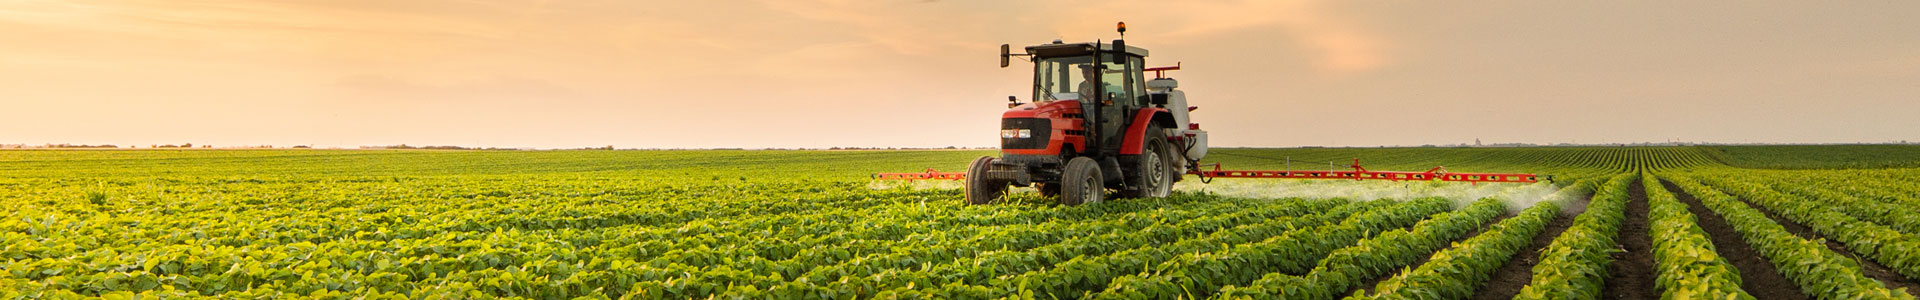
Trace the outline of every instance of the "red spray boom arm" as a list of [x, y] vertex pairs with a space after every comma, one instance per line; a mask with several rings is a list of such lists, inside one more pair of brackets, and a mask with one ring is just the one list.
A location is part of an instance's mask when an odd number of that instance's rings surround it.
[[1356, 158], [1351, 166], [1354, 171], [1269, 171], [1221, 170], [1219, 164], [1214, 164], [1214, 170], [1196, 170], [1188, 172], [1205, 178], [1269, 178], [1292, 179], [1351, 179], [1355, 180], [1430, 181], [1434, 180], [1454, 182], [1505, 182], [1528, 183], [1538, 182], [1538, 175], [1525, 173], [1450, 173], [1441, 165], [1424, 172], [1370, 171], [1361, 166]]
[[[1449, 173], [1442, 165], [1423, 172], [1371, 171], [1361, 166], [1356, 158], [1351, 166], [1352, 171], [1311, 171], [1289, 170], [1222, 170], [1220, 164], [1213, 164], [1213, 170], [1192, 170], [1187, 173], [1206, 178], [1264, 178], [1287, 179], [1340, 179], [1363, 180], [1417, 181], [1430, 181], [1467, 182], [1472, 183], [1491, 182], [1534, 183], [1539, 181], [1539, 175], [1527, 173]], [[910, 173], [878, 173], [873, 178], [884, 180], [961, 180], [965, 178], [965, 172], [939, 172], [929, 168], [926, 172]]]

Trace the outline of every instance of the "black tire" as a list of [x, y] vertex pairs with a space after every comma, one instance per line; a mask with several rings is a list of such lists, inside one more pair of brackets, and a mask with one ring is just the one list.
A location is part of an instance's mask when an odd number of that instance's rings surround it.
[[1171, 188], [1179, 173], [1173, 160], [1180, 159], [1172, 157], [1171, 144], [1164, 138], [1165, 130], [1156, 125], [1150, 125], [1146, 131], [1142, 152], [1131, 160], [1130, 170], [1125, 170], [1128, 187], [1123, 192], [1123, 197], [1132, 198], [1151, 198], [1164, 197], [1170, 194]]
[[1061, 185], [1061, 202], [1066, 205], [1077, 205], [1101, 202], [1105, 191], [1104, 178], [1098, 165], [1093, 159], [1082, 157], [1075, 157], [1066, 164]]
[[[1169, 156], [1172, 160], [1174, 173], [1172, 177], [1174, 184], [1184, 180], [1184, 176], [1192, 167], [1187, 159], [1184, 146], [1182, 145], [1169, 142], [1170, 147]], [[1186, 141], [1190, 143], [1192, 141]]]
[[986, 173], [990, 169], [995, 158], [984, 156], [977, 159], [970, 164], [966, 176], [965, 199], [969, 205], [980, 205], [987, 204], [1002, 197], [1008, 189], [1008, 182], [986, 179]]
[[1038, 194], [1043, 197], [1057, 197], [1061, 192], [1061, 184], [1057, 183], [1034, 183], [1034, 186]]

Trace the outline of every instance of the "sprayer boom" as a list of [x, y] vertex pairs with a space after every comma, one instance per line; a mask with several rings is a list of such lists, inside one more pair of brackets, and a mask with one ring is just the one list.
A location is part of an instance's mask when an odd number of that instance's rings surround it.
[[[1370, 171], [1361, 166], [1356, 158], [1350, 166], [1352, 171], [1265, 170], [1223, 170], [1220, 164], [1213, 164], [1213, 170], [1201, 170], [1196, 167], [1185, 174], [1200, 176], [1203, 180], [1214, 178], [1260, 178], [1283, 179], [1337, 179], [1360, 180], [1418, 181], [1435, 181], [1479, 183], [1484, 182], [1535, 183], [1541, 179], [1539, 175], [1527, 173], [1459, 173], [1449, 172], [1441, 165], [1423, 172], [1381, 171]], [[930, 168], [926, 172], [914, 173], [878, 173], [873, 178], [884, 180], [965, 180], [965, 172], [939, 172]], [[1553, 177], [1549, 175], [1545, 179], [1551, 182]]]
[[878, 173], [873, 176], [874, 179], [885, 180], [961, 180], [965, 178], [965, 172], [939, 172], [932, 168], [928, 168], [925, 172], [907, 173]]
[[[1266, 178], [1289, 179], [1341, 179], [1364, 180], [1415, 181], [1439, 181], [1479, 183], [1484, 182], [1502, 182], [1531, 183], [1538, 182], [1539, 175], [1524, 173], [1450, 173], [1441, 165], [1424, 172], [1370, 171], [1361, 166], [1356, 158], [1350, 167], [1353, 171], [1311, 171], [1289, 170], [1274, 171], [1254, 170], [1222, 170], [1220, 164], [1213, 164], [1214, 170], [1192, 170], [1187, 173], [1205, 178]], [[1551, 182], [1551, 175], [1547, 179]]]

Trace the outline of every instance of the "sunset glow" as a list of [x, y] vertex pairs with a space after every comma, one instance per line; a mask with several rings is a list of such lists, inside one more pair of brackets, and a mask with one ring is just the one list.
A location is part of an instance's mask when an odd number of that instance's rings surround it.
[[1623, 2], [1576, 3], [1513, 1], [1462, 3], [1300, 1], [164, 1], [26, 1], [0, 3], [0, 144], [195, 144], [345, 147], [392, 144], [559, 148], [613, 145], [621, 148], [991, 146], [1007, 94], [1027, 98], [1029, 64], [996, 69], [997, 46], [1114, 39], [1117, 20], [1129, 23], [1128, 44], [1152, 50], [1148, 65], [1184, 65], [1175, 75], [1218, 146], [1408, 145], [1486, 142], [1575, 143], [1694, 141], [1719, 142], [1883, 142], [1920, 139], [1920, 32], [1920, 2], [1863, 3]]

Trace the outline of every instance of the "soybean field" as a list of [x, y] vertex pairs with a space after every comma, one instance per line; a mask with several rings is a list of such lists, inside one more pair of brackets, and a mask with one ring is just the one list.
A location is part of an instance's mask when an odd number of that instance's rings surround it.
[[1214, 149], [1206, 163], [1242, 169], [1328, 169], [1359, 159], [1370, 169], [1416, 171], [1442, 165], [1456, 172], [1520, 172], [1553, 175], [1542, 183], [1468, 183], [1187, 178], [1166, 198], [1122, 199], [1072, 207], [1022, 188], [991, 205], [966, 205], [957, 181], [873, 181], [875, 172], [956, 171], [992, 150], [848, 151], [757, 150], [611, 151], [319, 150], [21, 150], [0, 152], [0, 298], [455, 299], [1915, 299], [1920, 269], [1920, 147], [1899, 145], [1781, 146]]

